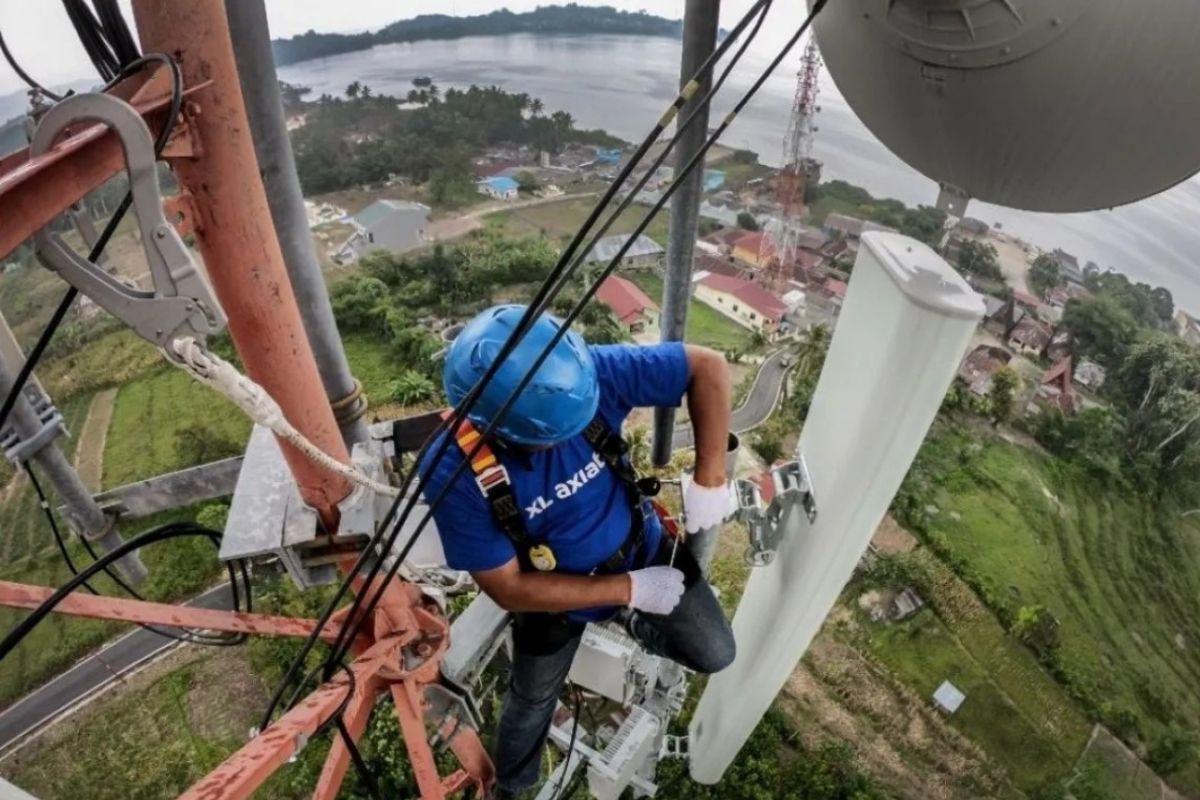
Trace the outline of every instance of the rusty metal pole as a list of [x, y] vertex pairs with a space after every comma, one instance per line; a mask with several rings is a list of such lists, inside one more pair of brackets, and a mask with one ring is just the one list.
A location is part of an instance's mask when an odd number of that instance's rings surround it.
[[[134, 0], [133, 9], [143, 49], [171, 53], [179, 62], [187, 86], [211, 79], [213, 85], [197, 93], [185, 108], [201, 147], [195, 157], [175, 159], [173, 166], [196, 211], [196, 236], [212, 285], [228, 317], [232, 338], [249, 376], [272, 394], [291, 423], [318, 447], [347, 464], [350, 459], [325, 393], [278, 243], [258, 167], [234, 57], [223, 0], [189, 0], [185, 2]], [[351, 489], [346, 480], [317, 466], [290, 444], [280, 444], [305, 500], [332, 529], [336, 524], [336, 505]]]

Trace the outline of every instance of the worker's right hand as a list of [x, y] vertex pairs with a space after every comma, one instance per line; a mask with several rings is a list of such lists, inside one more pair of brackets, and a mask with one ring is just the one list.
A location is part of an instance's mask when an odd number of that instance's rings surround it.
[[664, 615], [669, 613], [677, 606], [684, 591], [684, 577], [682, 572], [670, 566], [653, 566], [628, 573], [631, 585], [629, 608], [649, 613]]

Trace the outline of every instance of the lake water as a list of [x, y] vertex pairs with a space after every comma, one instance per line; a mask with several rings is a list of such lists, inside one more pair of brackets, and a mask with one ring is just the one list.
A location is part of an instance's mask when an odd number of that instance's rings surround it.
[[[640, 141], [673, 97], [678, 80], [679, 42], [663, 38], [601, 35], [580, 37], [522, 34], [388, 45], [283, 67], [279, 72], [282, 80], [311, 87], [315, 93], [342, 94], [348, 84], [357, 79], [377, 92], [404, 96], [417, 75], [430, 75], [442, 88], [491, 85], [541, 98], [548, 113], [561, 109], [572, 114], [580, 127], [603, 128], [625, 139]], [[1081, 258], [1116, 268], [1137, 279], [1169, 287], [1182, 307], [1200, 310], [1200, 182], [1195, 178], [1159, 196], [1111, 211], [1056, 215], [1022, 212], [974, 202], [968, 214], [994, 223], [1044, 248], [1061, 247]], [[874, 195], [895, 197], [911, 204], [933, 204], [937, 186], [892, 155], [858, 120], [827, 75], [823, 77], [815, 155], [824, 162], [825, 178], [841, 178], [869, 189]], [[755, 150], [764, 162], [778, 165], [795, 83], [796, 54], [769, 80], [725, 136], [726, 144]], [[717, 114], [724, 114], [768, 62], [768, 55], [750, 52], [713, 106]]]

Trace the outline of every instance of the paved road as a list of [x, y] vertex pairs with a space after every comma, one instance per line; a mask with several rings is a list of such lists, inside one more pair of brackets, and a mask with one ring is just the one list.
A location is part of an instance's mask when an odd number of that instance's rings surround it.
[[[152, 657], [173, 646], [175, 642], [142, 629], [138, 629], [118, 639], [0, 712], [0, 756], [61, 714], [70, 710], [114, 679], [125, 674]], [[223, 584], [204, 593], [187, 604], [204, 608], [229, 608], [228, 584]]]
[[[780, 350], [765, 359], [758, 372], [753, 386], [741, 406], [732, 413], [731, 428], [734, 433], [742, 434], [765, 421], [774, 410], [779, 399], [783, 381], [790, 367], [783, 366], [788, 350]], [[677, 427], [673, 436], [673, 446], [675, 450], [691, 448], [694, 444], [692, 428], [688, 423]]]

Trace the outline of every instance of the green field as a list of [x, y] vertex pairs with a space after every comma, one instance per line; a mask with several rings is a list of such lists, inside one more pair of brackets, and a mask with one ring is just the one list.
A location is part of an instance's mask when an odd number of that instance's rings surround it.
[[[505, 236], [518, 237], [531, 235], [546, 237], [564, 244], [582, 226], [598, 199], [593, 197], [496, 212], [485, 217], [486, 223], [501, 231]], [[649, 211], [651, 207], [634, 203], [613, 224], [605, 236], [632, 232]], [[664, 210], [657, 214], [643, 233], [665, 248], [669, 214]]]
[[[243, 448], [251, 426], [246, 416], [228, 401], [175, 368], [164, 367], [121, 387], [118, 394], [105, 451], [103, 484], [109, 488], [176, 470], [201, 462], [234, 454]], [[195, 431], [204, 445], [189, 450], [181, 445], [180, 435], [187, 430]]]
[[[931, 503], [939, 510], [926, 524], [928, 540], [988, 595], [990, 604], [1011, 615], [1022, 606], [1041, 604], [1061, 622], [1059, 663], [1066, 683], [1101, 720], [1117, 728], [1133, 715], [1142, 741], [1152, 747], [1171, 722], [1197, 732], [1200, 725], [1200, 575], [1200, 529], [1193, 519], [1162, 519], [1153, 503], [1125, 493], [1107, 492], [1037, 453], [998, 440], [979, 444], [977, 438], [949, 432], [932, 441], [923, 452], [924, 469], [937, 476]], [[1200, 767], [1170, 777], [1185, 790], [1200, 790]]]
[[993, 620], [981, 620], [970, 629], [953, 630], [928, 608], [903, 622], [883, 627], [870, 625], [869, 651], [927, 700], [944, 680], [949, 680], [968, 697], [950, 721], [1006, 769], [1014, 783], [1026, 791], [1070, 777], [1073, 764], [1086, 743], [1090, 726], [1045, 675], [1037, 676], [1038, 666]]
[[[25, 477], [14, 478], [20, 482], [0, 506], [0, 565], [9, 564], [53, 546], [53, 540], [32, 487]], [[58, 444], [69, 460], [72, 456], [91, 400], [91, 395], [80, 395], [61, 404], [60, 409], [68, 428], [69, 436], [58, 440]], [[47, 479], [39, 473], [39, 481], [47, 492], [51, 491]]]
[[[687, 322], [687, 330], [685, 338], [687, 342], [704, 346], [727, 352], [737, 351], [744, 352], [752, 348], [752, 333], [693, 297], [689, 302]], [[626, 272], [625, 277], [637, 284], [650, 298], [658, 302], [662, 295], [663, 280], [657, 273], [641, 270]]]

